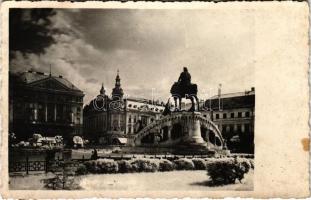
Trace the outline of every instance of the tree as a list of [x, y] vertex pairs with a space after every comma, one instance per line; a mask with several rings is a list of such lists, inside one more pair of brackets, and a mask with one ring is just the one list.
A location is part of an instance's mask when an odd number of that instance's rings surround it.
[[15, 133], [11, 132], [9, 134], [9, 147], [12, 147], [12, 145], [16, 144], [16, 138], [17, 140]]
[[9, 10], [9, 45], [10, 59], [14, 59], [14, 51], [19, 51], [24, 54], [29, 53], [41, 54], [44, 53], [46, 47], [50, 46], [52, 44], [56, 42], [53, 37], [53, 33], [58, 31], [51, 26], [51, 17], [57, 13], [52, 9], [21, 9], [15, 8]]

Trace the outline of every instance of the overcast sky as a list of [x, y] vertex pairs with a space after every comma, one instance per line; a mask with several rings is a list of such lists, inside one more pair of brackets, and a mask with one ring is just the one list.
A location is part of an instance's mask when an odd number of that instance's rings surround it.
[[[178, 78], [183, 66], [187, 66], [192, 78], [192, 82], [198, 84], [199, 98], [203, 99], [211, 95], [206, 93], [211, 91], [213, 95], [217, 93], [218, 84], [222, 82], [222, 92], [225, 93], [249, 90], [254, 84], [254, 69], [253, 65], [254, 39], [253, 20], [249, 11], [233, 10], [229, 13], [221, 10], [122, 10], [108, 9], [104, 10], [64, 9], [57, 10], [57, 14], [52, 18], [53, 26], [64, 30], [62, 34], [55, 35], [56, 43], [46, 49], [46, 53], [40, 56], [33, 54], [23, 55], [17, 51], [17, 58], [10, 63], [10, 70], [17, 71], [25, 71], [32, 67], [40, 71], [48, 72], [51, 63], [53, 75], [61, 74], [83, 91], [86, 95], [84, 100], [85, 104], [98, 94], [103, 81], [107, 92], [110, 94], [115, 82], [115, 78], [118, 68], [120, 71], [121, 82], [124, 92], [130, 96], [151, 98], [152, 94], [165, 101], [169, 96], [170, 87]], [[151, 88], [155, 88], [154, 93]]]

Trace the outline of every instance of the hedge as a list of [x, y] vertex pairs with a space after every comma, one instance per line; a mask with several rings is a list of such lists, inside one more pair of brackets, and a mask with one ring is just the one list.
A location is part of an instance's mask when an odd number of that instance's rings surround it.
[[194, 170], [195, 168], [195, 167], [191, 159], [185, 158], [181, 158], [177, 160], [172, 161], [175, 163], [177, 171], [178, 170]]
[[158, 171], [159, 167], [159, 163], [158, 160], [152, 159], [135, 159], [131, 161], [132, 170], [135, 172], [153, 172]]
[[88, 174], [88, 170], [86, 166], [83, 164], [81, 166], [80, 164], [78, 168], [77, 168], [75, 173], [77, 174], [75, 175], [83, 175]]
[[117, 161], [117, 162], [119, 169], [119, 173], [128, 173], [133, 172], [132, 166], [130, 162], [127, 160], [121, 160]]
[[80, 165], [76, 170], [76, 175], [83, 175], [89, 173], [123, 173], [146, 172], [166, 171], [181, 170], [207, 170], [209, 175], [214, 182], [222, 182], [227, 183], [231, 182], [236, 179], [240, 180], [243, 179], [245, 173], [247, 173], [250, 169], [254, 167], [253, 159], [239, 158], [205, 158], [207, 159], [197, 158], [190, 159], [186, 158], [181, 158], [176, 160], [170, 161], [166, 159], [156, 159], [138, 158], [140, 159], [122, 160], [116, 161], [112, 159], [100, 159], [87, 161]]
[[175, 164], [172, 162], [166, 159], [160, 159], [159, 162], [159, 171], [173, 171], [175, 168]]
[[195, 158], [193, 159], [192, 160], [192, 161], [196, 170], [206, 170], [207, 168], [207, 164], [205, 160], [201, 158]]
[[85, 162], [85, 165], [88, 170], [89, 171], [93, 173], [117, 173], [119, 170], [117, 162], [111, 159], [96, 159], [98, 160], [93, 160]]

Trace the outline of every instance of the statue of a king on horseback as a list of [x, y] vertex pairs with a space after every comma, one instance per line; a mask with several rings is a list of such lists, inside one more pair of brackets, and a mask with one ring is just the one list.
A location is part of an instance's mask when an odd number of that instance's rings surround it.
[[[191, 76], [189, 72], [188, 71], [187, 67], [184, 67], [182, 72], [179, 77], [178, 82], [175, 82], [172, 86], [170, 91], [173, 98], [174, 98], [175, 108], [176, 111], [181, 110], [181, 102], [182, 98], [190, 99], [192, 104], [191, 109], [190, 107], [189, 111], [194, 111], [199, 110], [199, 104], [197, 96], [198, 89], [196, 84], [192, 84], [191, 81]], [[196, 105], [197, 102], [197, 107]]]

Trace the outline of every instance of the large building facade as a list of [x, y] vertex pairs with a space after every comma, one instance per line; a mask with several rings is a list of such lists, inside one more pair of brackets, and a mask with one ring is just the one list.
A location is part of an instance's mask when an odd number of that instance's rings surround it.
[[83, 92], [63, 77], [30, 70], [29, 71], [20, 73], [9, 73], [9, 132], [15, 134], [18, 140], [26, 140], [34, 134], [40, 134], [43, 136], [54, 136], [58, 135], [63, 136], [65, 141], [72, 140], [73, 136], [82, 134], [83, 113]]
[[233, 93], [223, 94], [219, 91], [218, 95], [214, 96], [205, 101], [204, 109], [209, 113], [210, 117], [215, 124], [217, 124], [223, 136], [226, 141], [228, 148], [233, 152], [254, 153], [254, 131], [255, 109], [255, 89], [251, 88], [249, 91]]
[[134, 134], [139, 130], [151, 123], [155, 120], [160, 118], [164, 109], [164, 104], [154, 101], [137, 98], [125, 98], [123, 90], [121, 86], [121, 80], [118, 72], [116, 78], [115, 87], [114, 87], [110, 96], [107, 95], [104, 86], [101, 87], [99, 94], [95, 99], [91, 100], [89, 104], [85, 106], [83, 111], [84, 127], [84, 137], [90, 139], [92, 143], [96, 143], [112, 145], [125, 144], [127, 143], [127, 138]]

